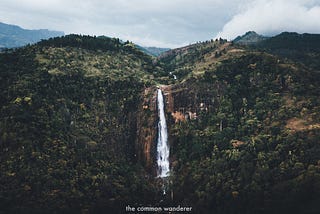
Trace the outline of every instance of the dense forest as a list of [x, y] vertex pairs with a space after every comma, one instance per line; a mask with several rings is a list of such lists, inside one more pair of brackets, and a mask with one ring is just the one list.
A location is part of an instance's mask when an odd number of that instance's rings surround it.
[[134, 161], [134, 140], [137, 128], [135, 115], [140, 98], [140, 92], [152, 82], [152, 75], [147, 72], [152, 66], [150, 58], [133, 47], [130, 43], [122, 44], [117, 40], [72, 35], [66, 37], [47, 40], [34, 45], [1, 54], [1, 150], [0, 207], [2, 212], [25, 212], [35, 213], [68, 211], [91, 210], [109, 208], [111, 213], [121, 209], [120, 205], [127, 203], [137, 203], [149, 199], [154, 190], [144, 176], [144, 169]]
[[[143, 53], [135, 44], [112, 38], [72, 35], [46, 40], [14, 50], [8, 49], [0, 54], [0, 213], [126, 213], [126, 206], [180, 206], [192, 207], [192, 213], [247, 213], [318, 213], [320, 201], [320, 89], [320, 65], [318, 61], [320, 39], [318, 35], [300, 35], [288, 33], [266, 39], [249, 46], [220, 39], [203, 42], [165, 52], [156, 58]], [[167, 107], [166, 112], [169, 131], [171, 174], [168, 179], [170, 194], [162, 195], [161, 184], [137, 157], [137, 146], [141, 125], [156, 124], [149, 106], [143, 105], [144, 91], [159, 85], [164, 87]], [[145, 121], [140, 122], [137, 115], [146, 114]]]
[[[175, 124], [172, 130], [173, 142], [173, 152], [176, 156], [177, 161], [174, 172], [173, 181], [173, 187], [176, 201], [191, 204], [201, 213], [205, 213], [209, 210], [215, 213], [316, 213], [319, 209], [320, 177], [319, 154], [320, 150], [319, 139], [320, 129], [319, 104], [318, 97], [320, 92], [318, 87], [319, 73], [310, 73], [302, 69], [298, 71], [290, 67], [291, 65], [278, 63], [278, 58], [265, 54], [250, 54], [225, 62], [214, 71], [206, 71], [205, 75], [194, 82], [186, 82], [184, 86], [190, 88], [191, 95], [206, 107], [198, 109], [198, 118], [188, 122]], [[256, 64], [254, 69], [247, 68], [252, 64]], [[203, 86], [194, 92], [198, 85]]]

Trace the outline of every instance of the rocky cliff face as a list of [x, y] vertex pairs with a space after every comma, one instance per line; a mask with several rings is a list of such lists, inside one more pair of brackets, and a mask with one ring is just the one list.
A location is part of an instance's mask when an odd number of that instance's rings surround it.
[[219, 105], [220, 97], [224, 95], [225, 88], [224, 84], [218, 82], [214, 82], [202, 83], [202, 87], [198, 85], [196, 80], [192, 80], [182, 83], [163, 87], [163, 90], [166, 97], [166, 103], [167, 105], [166, 110], [168, 114], [168, 119], [171, 124], [182, 122], [185, 122], [189, 120], [196, 120], [201, 112], [207, 112], [214, 109]]
[[[157, 100], [156, 87], [149, 87], [151, 88], [146, 88], [142, 94], [141, 102], [137, 116], [137, 124], [136, 155], [137, 160], [142, 163], [149, 172], [154, 175], [156, 174], [156, 161], [157, 127], [158, 117]], [[197, 107], [206, 105], [199, 103], [198, 93], [194, 91], [185, 84], [178, 84], [176, 85], [162, 85], [161, 88], [164, 94], [167, 124], [170, 131], [170, 128], [174, 123], [185, 122], [190, 119], [193, 120], [197, 118], [197, 112], [201, 109]], [[170, 141], [170, 135], [169, 137], [169, 143]]]
[[142, 94], [141, 103], [138, 110], [137, 119], [137, 127], [138, 127], [137, 131], [136, 146], [135, 144], [136, 150], [136, 157], [139, 162], [141, 162], [150, 173], [155, 174], [156, 143], [157, 127], [157, 122], [158, 118], [157, 114], [156, 91], [156, 87], [149, 87], [151, 88], [146, 88]]
[[[160, 86], [164, 94], [166, 116], [169, 133], [169, 143], [174, 145], [175, 139], [173, 136], [171, 128], [174, 124], [181, 123], [185, 123], [189, 121], [197, 120], [199, 115], [205, 112], [211, 111], [219, 105], [220, 105], [220, 96], [222, 96], [224, 89], [223, 85], [218, 83], [210, 83], [206, 84], [201, 88], [194, 79], [190, 81], [173, 85], [164, 85]], [[154, 175], [156, 174], [156, 161], [157, 127], [158, 117], [156, 87], [151, 87], [145, 89], [142, 95], [137, 117], [137, 124], [136, 155], [137, 160], [142, 163], [149, 172]], [[171, 157], [171, 162], [174, 162], [175, 157]], [[213, 89], [216, 93], [211, 93]]]

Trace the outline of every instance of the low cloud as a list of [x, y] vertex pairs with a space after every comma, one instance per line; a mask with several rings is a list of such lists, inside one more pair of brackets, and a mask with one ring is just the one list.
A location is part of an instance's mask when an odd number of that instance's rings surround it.
[[238, 6], [243, 0], [153, 0], [115, 0], [111, 1], [99, 0], [50, 0], [46, 1], [38, 0], [2, 0], [0, 6], [0, 21], [7, 23], [20, 25], [25, 28], [31, 29], [46, 28], [65, 31], [67, 33], [74, 33], [94, 35], [102, 35], [118, 37], [124, 40], [129, 40], [144, 45], [167, 47], [174, 47], [199, 41], [213, 38], [215, 35], [232, 16], [237, 10]]
[[53, 30], [60, 30], [66, 33], [72, 33], [94, 35], [104, 35], [132, 41], [141, 45], [167, 47], [175, 47], [200, 41], [208, 40], [216, 36], [231, 39], [252, 29], [259, 33], [268, 35], [285, 31], [320, 33], [320, 5], [319, 0], [200, 0], [196, 1], [192, 0], [92, 0], [1, 0], [0, 9], [0, 21], [21, 26], [28, 29], [34, 29], [45, 28]]
[[236, 36], [241, 35], [248, 31], [252, 30], [264, 35], [274, 35], [285, 31], [303, 33], [307, 32], [310, 33], [320, 33], [320, 3], [316, 1], [300, 0], [255, 0], [244, 7], [242, 11], [235, 15], [233, 17], [230, 21], [225, 24], [221, 32], [218, 33], [216, 37], [220, 37], [228, 39], [234, 39]]

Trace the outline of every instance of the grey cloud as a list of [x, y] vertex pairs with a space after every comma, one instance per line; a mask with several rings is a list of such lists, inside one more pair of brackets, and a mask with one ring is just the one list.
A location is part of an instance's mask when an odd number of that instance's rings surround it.
[[236, 15], [223, 27], [222, 31], [217, 34], [217, 37], [224, 37], [222, 38], [232, 39], [239, 35], [241, 35], [250, 30], [253, 30], [264, 35], [272, 35], [280, 33], [284, 31], [289, 31], [303, 33], [307, 32], [310, 33], [320, 33], [320, 1], [296, 0], [256, 0], [249, 5], [246, 9]]
[[[143, 45], [167, 47], [175, 47], [199, 41], [214, 38], [220, 30], [219, 36], [227, 37], [231, 37], [249, 30], [265, 31], [257, 27], [261, 22], [268, 28], [267, 21], [254, 22], [251, 20], [254, 14], [260, 13], [261, 7], [268, 1], [252, 0], [139, 0], [34, 0], [2, 0], [0, 7], [0, 21], [19, 25], [28, 29], [46, 28], [65, 31], [67, 33], [76, 33], [94, 35], [102, 35], [118, 37], [124, 40], [129, 40]], [[293, 5], [303, 5], [307, 8], [310, 17], [316, 17], [317, 9], [316, 7], [318, 0], [296, 0], [290, 1], [278, 0], [286, 2], [294, 2]], [[312, 29], [316, 24], [311, 24], [308, 29]], [[268, 18], [267, 12], [264, 17]]]
[[21, 25], [26, 28], [47, 28], [51, 29], [62, 30], [68, 33], [76, 33], [115, 36], [125, 40], [128, 39], [146, 45], [155, 45], [168, 46], [172, 47], [193, 42], [212, 38], [214, 35], [232, 15], [231, 11], [236, 11], [238, 7], [237, 4], [242, 0], [200, 0], [196, 1], [192, 0], [115, 0], [110, 1], [100, 0], [93, 0], [89, 1], [81, 0], [49, 0], [45, 1], [39, 0], [3, 0], [0, 6], [0, 21]]

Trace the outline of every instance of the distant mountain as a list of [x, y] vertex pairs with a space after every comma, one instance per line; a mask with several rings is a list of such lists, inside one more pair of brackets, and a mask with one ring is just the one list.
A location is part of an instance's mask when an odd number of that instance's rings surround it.
[[245, 34], [241, 36], [236, 37], [233, 41], [235, 43], [239, 44], [248, 45], [255, 44], [264, 40], [268, 38], [269, 37], [265, 37], [261, 35], [260, 35], [253, 31], [250, 31]]
[[46, 29], [34, 30], [30, 30], [24, 29], [18, 26], [14, 25], [7, 24], [0, 22], [0, 48], [7, 48], [20, 47], [29, 44], [35, 43], [43, 39], [47, 39], [53, 37], [63, 36], [65, 32], [57, 31], [51, 31]]
[[167, 51], [171, 49], [170, 48], [166, 48], [152, 47], [146, 47], [138, 46], [137, 44], [137, 46], [139, 49], [147, 54], [154, 56], [158, 56]]
[[145, 49], [150, 53], [155, 56], [158, 56], [163, 53], [169, 50], [170, 50], [170, 48], [166, 48], [150, 47], [144, 47], [144, 49]]
[[301, 63], [305, 65], [314, 69], [320, 69], [319, 56], [320, 58], [320, 34], [311, 34], [307, 33], [301, 34], [294, 32], [283, 32], [277, 35], [270, 37], [265, 37], [260, 35], [253, 31], [248, 31], [245, 35], [239, 36], [232, 41], [236, 44], [245, 45], [249, 48], [260, 51], [264, 51], [281, 57], [289, 59], [293, 61]]

